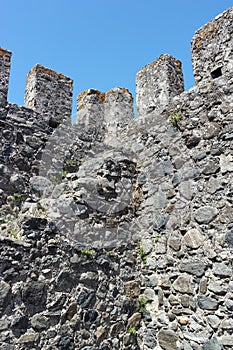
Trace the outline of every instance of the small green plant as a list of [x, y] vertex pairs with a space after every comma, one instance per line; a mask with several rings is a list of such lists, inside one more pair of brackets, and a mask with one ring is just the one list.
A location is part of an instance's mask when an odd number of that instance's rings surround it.
[[85, 249], [81, 251], [81, 255], [83, 256], [86, 255], [90, 255], [88, 256], [93, 255], [93, 251], [86, 249]]
[[76, 165], [71, 161], [73, 160], [67, 159], [65, 162], [66, 165], [70, 167], [72, 167]]
[[17, 193], [14, 193], [13, 196], [14, 201], [20, 200], [21, 199], [21, 195]]
[[17, 229], [12, 229], [10, 233], [12, 237], [13, 236], [16, 240], [18, 237], [18, 233]]
[[170, 122], [175, 126], [177, 127], [178, 126], [178, 122], [180, 121], [182, 115], [181, 114], [181, 110], [179, 111], [174, 111], [169, 117]]
[[132, 334], [136, 334], [137, 331], [135, 327], [130, 327], [129, 329], [129, 333]]
[[67, 171], [63, 170], [62, 171], [62, 178], [65, 178], [67, 175]]
[[143, 313], [145, 310], [146, 312], [146, 299], [145, 301], [144, 297], [140, 297], [139, 300], [140, 310], [139, 311]]
[[155, 242], [158, 242], [160, 238], [161, 237], [157, 236], [154, 238]]
[[142, 297], [138, 299], [140, 307], [139, 311], [142, 312], [146, 311], [146, 300]]
[[140, 257], [143, 263], [146, 264], [147, 260], [146, 256], [146, 252], [144, 250], [141, 246], [139, 242], [138, 245], [138, 246]]

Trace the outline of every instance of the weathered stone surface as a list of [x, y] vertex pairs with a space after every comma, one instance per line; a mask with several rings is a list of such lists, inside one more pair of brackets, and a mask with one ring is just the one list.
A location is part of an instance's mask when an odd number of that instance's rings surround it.
[[[181, 62], [168, 55], [161, 55], [158, 59], [140, 70], [137, 74], [136, 81], [137, 103], [137, 107], [139, 115], [142, 116], [156, 109], [158, 111], [163, 108], [168, 104], [172, 97], [180, 93], [184, 90], [183, 79], [183, 75], [181, 69]], [[159, 86], [158, 82], [162, 80], [163, 82], [163, 87], [158, 88]]]
[[154, 230], [159, 232], [163, 230], [163, 228], [164, 230], [168, 221], [169, 217], [168, 215], [161, 215], [163, 216], [159, 216], [155, 218], [154, 224], [153, 226]]
[[213, 329], [217, 329], [220, 323], [220, 320], [218, 316], [214, 315], [211, 315], [207, 316], [207, 318], [208, 322]]
[[232, 268], [229, 266], [223, 263], [215, 263], [213, 267], [213, 272], [216, 276], [227, 277], [228, 277], [232, 276]]
[[148, 329], [145, 333], [143, 339], [144, 345], [148, 347], [150, 349], [154, 349], [157, 344], [157, 334], [156, 330], [150, 329]]
[[162, 329], [158, 334], [158, 339], [159, 345], [163, 348], [161, 349], [168, 350], [174, 350], [178, 349], [177, 342], [178, 338], [175, 332], [170, 330], [164, 330]]
[[47, 293], [46, 292], [46, 285], [42, 282], [37, 282], [31, 281], [33, 282], [28, 283], [23, 287], [22, 294], [22, 299], [27, 306], [28, 307], [28, 311], [33, 314], [38, 311], [41, 311], [45, 305]]
[[4, 309], [7, 305], [10, 300], [11, 288], [9, 284], [3, 281], [0, 281], [0, 311], [3, 311]]
[[203, 345], [203, 350], [220, 350], [222, 349], [221, 345], [218, 340], [217, 338], [212, 338], [212, 339]]
[[55, 125], [55, 126], [63, 120], [67, 120], [71, 116], [72, 100], [72, 83], [73, 83], [71, 79], [61, 74], [55, 72], [42, 66], [37, 64], [32, 69], [28, 74], [27, 79], [27, 83], [25, 97], [25, 106], [36, 110], [43, 114], [44, 116], [48, 116], [48, 121], [51, 125]]
[[[194, 74], [202, 80], [188, 91], [180, 93], [182, 82], [181, 67], [178, 61], [165, 54], [138, 74], [139, 104], [142, 112], [137, 119], [133, 117], [133, 98], [127, 89], [115, 88], [106, 93], [91, 89], [85, 91], [78, 97], [77, 127], [63, 123], [71, 104], [69, 79], [50, 70], [32, 72], [27, 83], [27, 99], [37, 111], [11, 104], [5, 105], [9, 64], [5, 50], [0, 51], [0, 237], [1, 250], [0, 259], [1, 292], [0, 346], [4, 349], [75, 349], [90, 350], [101, 349], [126, 350], [151, 349], [179, 349], [189, 350], [216, 346], [216, 338], [221, 347], [232, 348], [232, 325], [230, 316], [233, 310], [232, 264], [231, 259], [233, 217], [232, 200], [232, 129], [232, 70], [229, 65], [232, 60], [232, 9], [228, 11], [196, 33], [194, 40]], [[197, 72], [197, 58], [201, 68]]]
[[180, 266], [180, 270], [181, 272], [185, 272], [189, 273], [193, 275], [197, 275], [195, 276], [200, 277], [205, 274], [205, 269], [207, 268], [207, 264], [205, 262], [197, 260], [193, 260], [195, 261], [190, 261], [182, 262]]
[[233, 248], [233, 229], [232, 229], [226, 233], [225, 237], [225, 241], [227, 245], [231, 248]]
[[31, 324], [34, 330], [40, 332], [48, 328], [49, 328], [49, 321], [47, 317], [42, 313], [38, 314], [35, 314], [31, 319]]
[[209, 283], [208, 288], [211, 291], [217, 294], [222, 294], [226, 293], [226, 291], [221, 282], [215, 281], [213, 281]]
[[173, 286], [176, 291], [183, 293], [188, 293], [188, 294], [193, 292], [191, 280], [190, 276], [184, 274], [180, 276], [174, 281]]
[[201, 309], [208, 310], [217, 310], [218, 308], [218, 301], [212, 298], [211, 298], [203, 295], [199, 295], [201, 296], [198, 296], [198, 304]]
[[22, 344], [24, 346], [31, 346], [36, 345], [36, 344], [39, 340], [39, 334], [37, 333], [28, 332], [24, 334], [18, 339], [17, 343], [20, 344]]
[[128, 320], [128, 328], [135, 327], [137, 327], [139, 324], [141, 320], [141, 313], [137, 312], [138, 313], [134, 313]]
[[[230, 38], [232, 33], [232, 29], [227, 25], [232, 18], [232, 9], [228, 9], [230, 10], [225, 11], [224, 15], [217, 17], [207, 24], [198, 30], [195, 34], [192, 40], [192, 58], [195, 80], [199, 82], [206, 80], [215, 79], [225, 73], [229, 72], [231, 68], [231, 56], [230, 52], [231, 42]], [[224, 67], [220, 68], [223, 62], [224, 62]], [[209, 58], [209, 57], [211, 57], [211, 62]]]
[[138, 297], [140, 293], [140, 287], [136, 281], [128, 281], [130, 282], [126, 282], [125, 287], [125, 292], [126, 296], [134, 298], [132, 297]]
[[224, 173], [229, 172], [233, 172], [233, 157], [230, 155], [226, 156], [223, 154], [221, 154], [220, 157], [220, 163], [221, 171]]
[[194, 212], [194, 217], [196, 221], [200, 224], [207, 224], [211, 222], [217, 215], [218, 214], [218, 210], [216, 208], [209, 206], [205, 206], [196, 210], [195, 214]]
[[196, 249], [200, 247], [203, 243], [204, 239], [204, 237], [201, 233], [201, 232], [196, 229], [191, 229], [187, 231], [187, 232], [184, 236], [184, 241], [185, 245], [191, 248]]

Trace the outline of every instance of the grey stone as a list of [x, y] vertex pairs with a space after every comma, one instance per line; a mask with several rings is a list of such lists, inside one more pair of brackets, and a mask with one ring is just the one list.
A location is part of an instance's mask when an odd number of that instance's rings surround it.
[[144, 334], [143, 341], [145, 346], [149, 348], [150, 349], [154, 349], [156, 347], [157, 343], [156, 339], [157, 331], [152, 329], [148, 329]]
[[10, 300], [11, 292], [11, 288], [9, 284], [3, 281], [0, 281], [0, 311], [3, 311], [9, 302]]
[[218, 328], [221, 321], [220, 320], [218, 316], [214, 315], [208, 315], [207, 318], [208, 322], [213, 329], [217, 329]]
[[153, 227], [154, 230], [159, 232], [163, 231], [166, 227], [167, 221], [168, 223], [169, 216], [167, 215], [162, 215], [157, 217], [156, 216]]
[[232, 335], [224, 335], [219, 338], [220, 343], [224, 346], [232, 347], [233, 345], [233, 339]]
[[187, 200], [191, 200], [193, 195], [193, 192], [192, 185], [191, 181], [186, 181], [182, 182], [179, 186], [178, 189], [180, 193], [181, 197], [183, 197]]
[[227, 308], [229, 311], [233, 311], [233, 300], [231, 299], [226, 299], [225, 303]]
[[22, 299], [27, 306], [29, 313], [33, 314], [37, 312], [42, 310], [46, 303], [47, 295], [47, 288], [45, 284], [43, 282], [31, 281], [26, 284], [23, 288], [22, 293]]
[[11, 325], [12, 330], [15, 336], [18, 337], [24, 333], [25, 333], [28, 327], [29, 322], [28, 317], [24, 315], [19, 315], [21, 316], [17, 316], [12, 320]]
[[198, 277], [199, 277], [203, 276], [207, 267], [207, 265], [205, 262], [197, 260], [193, 261], [190, 261], [182, 262], [180, 266], [180, 271], [182, 272], [186, 272], [194, 275]]
[[184, 236], [184, 242], [186, 246], [191, 248], [196, 249], [200, 247], [203, 243], [204, 241], [204, 237], [201, 233], [201, 232], [196, 229], [191, 229], [187, 231], [187, 232]]
[[225, 236], [225, 241], [227, 245], [231, 248], [233, 248], [233, 229], [232, 229], [228, 231]]
[[31, 324], [33, 328], [36, 331], [40, 332], [44, 330], [49, 328], [49, 319], [42, 313], [38, 313], [40, 314], [35, 314], [31, 319]]
[[165, 193], [161, 191], [159, 191], [155, 193], [154, 198], [154, 205], [155, 209], [161, 209], [165, 207], [167, 203], [167, 198]]
[[210, 206], [204, 206], [196, 210], [195, 214], [194, 212], [194, 217], [196, 221], [200, 224], [207, 224], [211, 222], [217, 216], [218, 212], [219, 211], [215, 208]]
[[162, 349], [167, 350], [177, 350], [178, 348], [177, 344], [178, 338], [178, 337], [174, 331], [170, 330], [162, 330], [164, 329], [160, 330], [157, 336], [158, 338], [159, 345], [160, 345]]
[[19, 344], [23, 344], [25, 346], [34, 345], [38, 343], [40, 337], [38, 333], [37, 333], [28, 332], [24, 334], [18, 339], [17, 343]]
[[226, 293], [226, 291], [221, 282], [215, 281], [213, 281], [209, 283], [208, 288], [208, 289], [214, 293], [218, 294], [222, 294]]
[[219, 342], [217, 338], [212, 338], [212, 339], [208, 341], [208, 342], [203, 345], [203, 350], [222, 350], [221, 344]]
[[144, 185], [147, 181], [147, 177], [145, 173], [143, 172], [139, 174], [137, 180], [138, 184], [140, 185]]
[[218, 308], [219, 302], [214, 299], [203, 295], [199, 295], [198, 298], [198, 305], [201, 309], [208, 310], [217, 310]]
[[172, 182], [175, 187], [181, 183], [182, 177], [180, 173], [175, 173], [172, 179]]
[[224, 277], [231, 277], [232, 275], [232, 268], [229, 266], [223, 263], [215, 263], [213, 266], [213, 274], [217, 276]]
[[233, 158], [230, 154], [226, 156], [227, 155], [222, 154], [221, 156], [220, 154], [220, 163], [221, 171], [224, 173], [229, 172], [233, 172]]
[[146, 254], [150, 253], [152, 251], [153, 247], [153, 245], [152, 240], [146, 239], [142, 239], [140, 243], [141, 248], [142, 248], [145, 253]]
[[184, 338], [190, 341], [197, 342], [195, 343], [202, 344], [208, 341], [209, 337], [209, 335], [206, 331], [198, 332], [199, 331], [192, 332], [188, 332], [184, 331], [183, 336], [184, 334]]
[[203, 170], [203, 174], [208, 175], [216, 174], [220, 169], [219, 163], [215, 161], [210, 161], [205, 167]]
[[180, 276], [174, 281], [173, 286], [176, 291], [183, 293], [188, 293], [188, 294], [193, 292], [191, 281], [191, 277], [185, 274]]

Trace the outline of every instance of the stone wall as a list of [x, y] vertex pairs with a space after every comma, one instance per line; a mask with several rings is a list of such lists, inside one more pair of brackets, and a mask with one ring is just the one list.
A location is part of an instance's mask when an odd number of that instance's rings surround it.
[[101, 134], [106, 143], [108, 138], [116, 136], [118, 131], [127, 128], [128, 124], [134, 119], [133, 100], [132, 94], [125, 88], [116, 87], [104, 93], [94, 89], [90, 89], [83, 92], [78, 95], [77, 104], [77, 124], [83, 124], [87, 125], [91, 128], [93, 128]]
[[[77, 126], [61, 122], [61, 115], [54, 114], [57, 123], [50, 123], [47, 114], [42, 109], [35, 110], [10, 104], [2, 105], [0, 111], [1, 136], [0, 141], [0, 226], [1, 230], [0, 285], [0, 339], [2, 350], [33, 350], [120, 350], [230, 350], [233, 346], [233, 283], [232, 278], [233, 216], [232, 198], [233, 188], [233, 104], [232, 100], [233, 74], [229, 69], [221, 71], [221, 76], [206, 76], [188, 92], [183, 92], [183, 81], [180, 63], [167, 55], [139, 72], [137, 79], [139, 118], [133, 120], [131, 95], [127, 90], [116, 88], [105, 94], [91, 88], [78, 96]], [[217, 18], [219, 29], [223, 20], [224, 32], [230, 10]], [[166, 85], [160, 85], [162, 74], [158, 75], [163, 66]], [[166, 103], [156, 100], [161, 93], [166, 95]], [[220, 51], [224, 49], [221, 41], [216, 41], [215, 46], [219, 43]], [[213, 59], [210, 50], [205, 59]], [[41, 86], [43, 92], [46, 83], [42, 79]]]
[[53, 126], [57, 126], [60, 122], [68, 120], [70, 118], [72, 109], [72, 87], [73, 83], [71, 79], [62, 74], [61, 74], [37, 64], [31, 70], [27, 75], [25, 95], [24, 101], [26, 107], [30, 108], [37, 111], [47, 117], [48, 122]]
[[0, 106], [5, 106], [7, 101], [8, 87], [10, 71], [11, 52], [1, 48], [0, 51], [0, 70], [1, 74], [0, 79]]
[[204, 79], [209, 80], [231, 72], [233, 69], [233, 55], [232, 51], [233, 41], [233, 28], [232, 24], [233, 18], [233, 9], [231, 8], [226, 11], [198, 30], [195, 34], [192, 41], [192, 58], [195, 81], [198, 83]]
[[166, 54], [161, 56], [153, 62], [143, 68], [137, 73], [136, 80], [136, 91], [137, 107], [139, 118], [151, 111], [156, 110], [158, 113], [168, 106], [174, 96], [178, 95], [184, 91], [183, 72], [182, 74], [181, 62], [169, 55]]

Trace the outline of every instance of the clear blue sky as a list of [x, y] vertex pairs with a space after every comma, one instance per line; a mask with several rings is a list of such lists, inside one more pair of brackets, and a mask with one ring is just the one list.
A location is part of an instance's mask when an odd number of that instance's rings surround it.
[[77, 94], [85, 89], [94, 88], [106, 91], [116, 86], [127, 87], [135, 96], [135, 75], [140, 68], [156, 59], [160, 54], [168, 53], [182, 61], [185, 80], [185, 86], [186, 90], [193, 86], [193, 79], [190, 50], [190, 42], [196, 30], [222, 12], [233, 5], [232, 0], [123, 0], [0, 0], [1, 16], [0, 46], [13, 52], [10, 82], [9, 101], [23, 105], [23, 100], [26, 75], [34, 64], [39, 63], [47, 67], [71, 77], [74, 81], [74, 107]]

